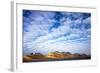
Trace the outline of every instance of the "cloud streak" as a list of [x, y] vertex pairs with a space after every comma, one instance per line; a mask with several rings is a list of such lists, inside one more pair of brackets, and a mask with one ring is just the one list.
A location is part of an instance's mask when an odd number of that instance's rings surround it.
[[23, 10], [23, 39], [24, 43], [23, 46], [24, 51], [23, 49], [24, 54], [28, 54], [32, 52], [35, 53], [37, 52], [44, 53], [44, 54], [52, 51], [68, 51], [74, 53], [81, 53], [90, 54], [91, 44], [91, 14], [89, 13], [67, 12], [60, 12], [48, 11], [44, 11], [28, 10]]

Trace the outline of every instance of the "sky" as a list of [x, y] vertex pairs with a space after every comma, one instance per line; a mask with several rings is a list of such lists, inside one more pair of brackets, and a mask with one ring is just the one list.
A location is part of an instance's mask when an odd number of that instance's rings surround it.
[[84, 54], [82, 53], [89, 55], [91, 54], [91, 13], [75, 12], [71, 12], [55, 11], [46, 11], [30, 10], [23, 10], [23, 42], [23, 54], [38, 53], [47, 54], [49, 52], [53, 52], [55, 51], [64, 52], [79, 53]]

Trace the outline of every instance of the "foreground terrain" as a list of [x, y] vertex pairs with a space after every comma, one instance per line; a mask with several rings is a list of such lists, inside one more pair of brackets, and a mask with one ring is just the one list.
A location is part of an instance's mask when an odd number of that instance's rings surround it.
[[54, 51], [56, 52], [51, 52], [47, 54], [44, 55], [40, 53], [34, 53], [36, 54], [31, 53], [28, 55], [23, 55], [23, 62], [35, 62], [44, 61], [48, 61], [61, 60], [75, 60], [86, 59], [90, 59], [91, 58], [90, 55], [82, 54], [77, 53], [73, 54], [72, 54], [69, 52], [62, 52]]

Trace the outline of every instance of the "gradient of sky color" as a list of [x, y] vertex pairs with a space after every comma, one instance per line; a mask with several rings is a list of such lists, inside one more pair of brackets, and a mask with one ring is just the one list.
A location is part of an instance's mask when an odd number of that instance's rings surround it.
[[91, 13], [75, 12], [69, 12], [53, 11], [45, 11], [29, 10], [23, 10], [23, 52], [24, 54], [37, 53], [37, 52], [45, 54], [49, 52], [57, 51], [64, 52], [78, 53], [82, 53], [89, 54], [90, 56], [91, 46]]

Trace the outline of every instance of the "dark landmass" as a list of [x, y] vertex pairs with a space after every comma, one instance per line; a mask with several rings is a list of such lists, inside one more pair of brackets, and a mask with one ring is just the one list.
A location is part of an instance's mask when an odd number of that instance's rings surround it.
[[53, 61], [66, 60], [78, 60], [91, 59], [91, 56], [89, 55], [76, 53], [74, 54], [69, 53], [71, 52], [62, 52], [54, 51], [56, 52], [51, 52], [45, 55], [44, 55], [40, 53], [34, 53], [36, 54], [31, 53], [28, 55], [23, 55], [23, 62], [35, 62], [48, 61]]

